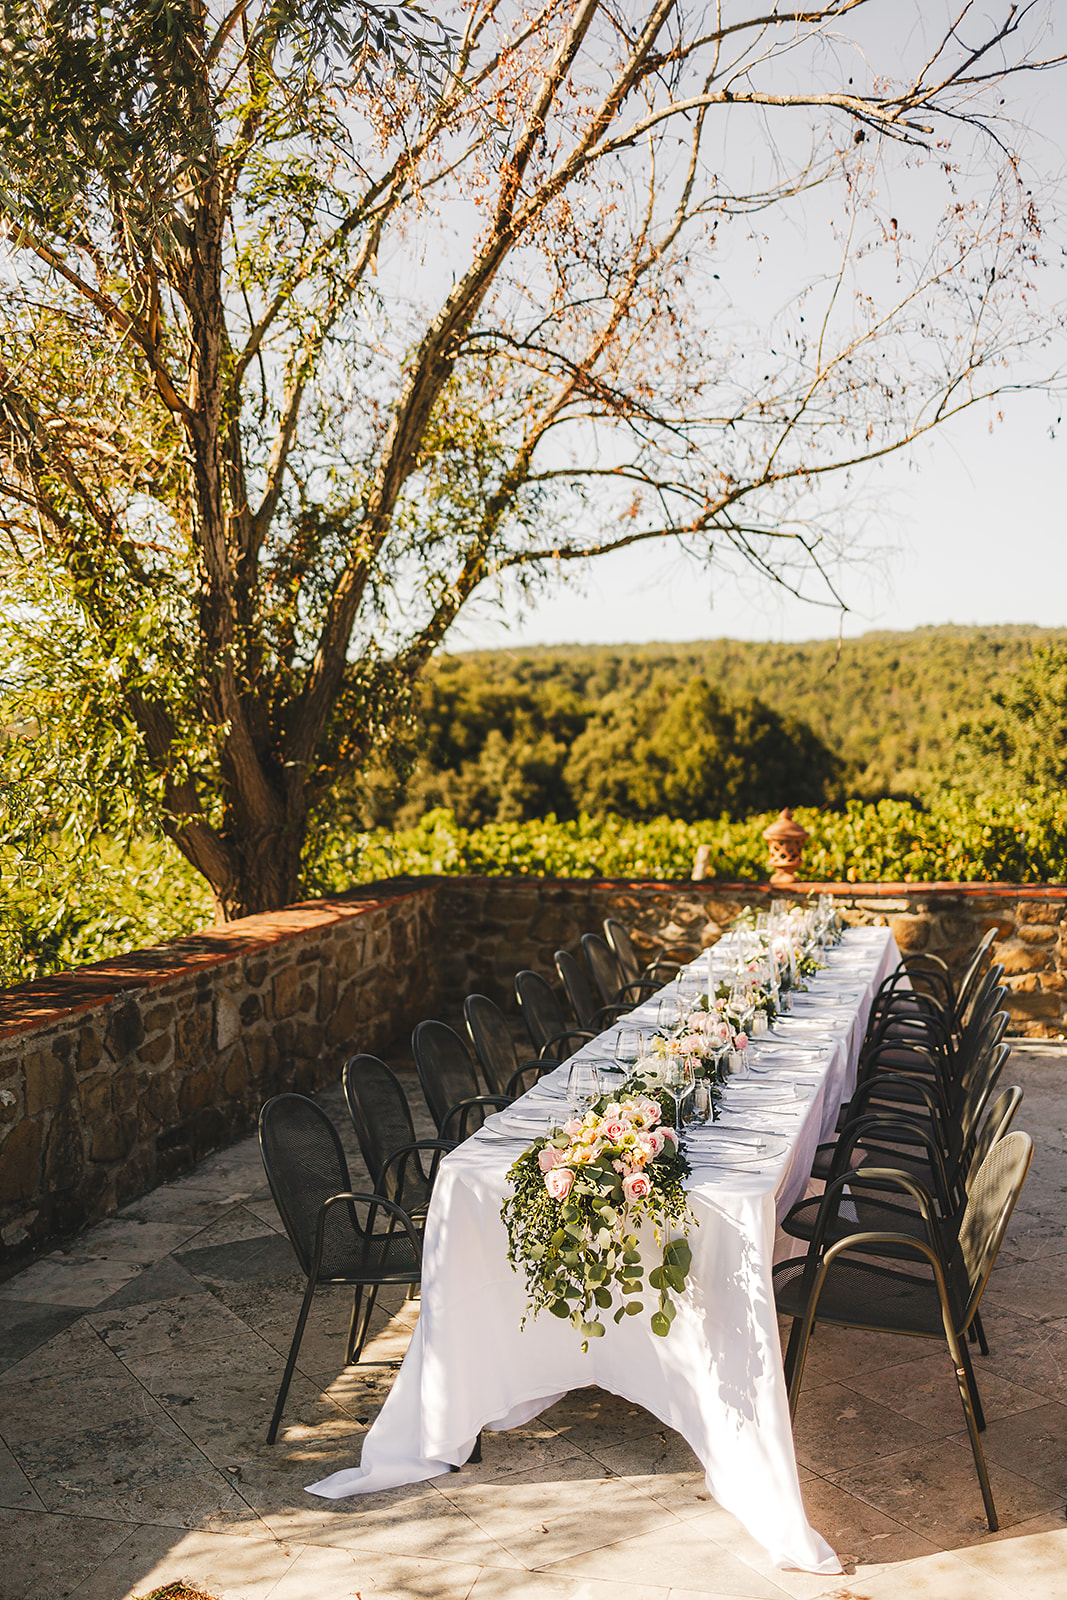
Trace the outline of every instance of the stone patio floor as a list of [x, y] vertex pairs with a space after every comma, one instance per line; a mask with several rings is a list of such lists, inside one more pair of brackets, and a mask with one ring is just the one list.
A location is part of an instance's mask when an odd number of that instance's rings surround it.
[[[576, 1391], [521, 1430], [485, 1436], [483, 1463], [418, 1486], [333, 1504], [304, 1494], [303, 1485], [358, 1459], [362, 1436], [384, 1400], [419, 1307], [398, 1298], [380, 1312], [361, 1367], [340, 1369], [349, 1299], [340, 1289], [317, 1295], [278, 1445], [263, 1442], [303, 1285], [269, 1197], [254, 1139], [208, 1159], [0, 1286], [0, 1595], [3, 1600], [124, 1600], [181, 1577], [221, 1600], [337, 1600], [360, 1596], [458, 1600], [675, 1600], [835, 1596], [840, 1600], [1046, 1600], [1067, 1595], [1067, 1202], [1067, 1054], [1053, 1047], [1017, 1045], [1004, 1077], [1027, 1090], [1017, 1125], [1034, 1133], [1038, 1154], [983, 1306], [991, 1353], [975, 1361], [989, 1421], [985, 1444], [1003, 1529], [988, 1535], [950, 1362], [942, 1346], [824, 1329], [813, 1344], [796, 1426], [797, 1453], [811, 1519], [840, 1553], [847, 1575], [827, 1579], [776, 1569], [733, 1517], [712, 1502], [690, 1449], [651, 1415], [597, 1389]], [[339, 1092], [322, 1096], [340, 1128], [346, 1126]]]

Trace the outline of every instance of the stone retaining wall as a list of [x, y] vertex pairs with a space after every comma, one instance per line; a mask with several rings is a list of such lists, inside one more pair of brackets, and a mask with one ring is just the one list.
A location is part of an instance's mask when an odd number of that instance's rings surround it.
[[[643, 950], [697, 948], [713, 940], [743, 906], [766, 908], [776, 891], [756, 885], [572, 880], [440, 878], [383, 883], [9, 990], [0, 996], [0, 1264], [97, 1219], [252, 1128], [261, 1102], [280, 1089], [313, 1090], [333, 1080], [346, 1056], [357, 1049], [383, 1054], [421, 1018], [454, 1010], [465, 993], [481, 991], [513, 1010], [513, 973], [525, 965], [552, 975], [552, 955], [613, 914], [629, 926]], [[796, 898], [828, 888], [852, 923], [889, 922], [903, 951], [937, 953], [958, 972], [985, 928], [997, 928], [996, 956], [1005, 965], [1014, 1030], [1035, 1037], [1064, 1037], [1067, 1024], [1067, 886], [843, 884], [796, 886]]]
[[380, 1051], [436, 1003], [432, 894], [411, 884], [373, 886], [374, 890], [246, 920], [184, 940], [9, 990], [0, 1001], [0, 1262], [48, 1238], [71, 1233], [253, 1129], [260, 1105], [280, 1089], [310, 1092], [332, 1079], [353, 1049]]
[[[650, 956], [657, 948], [692, 949], [713, 941], [744, 906], [764, 911], [784, 892], [747, 884], [621, 882], [617, 881], [460, 878], [440, 880], [437, 917], [456, 932], [441, 951], [443, 986], [446, 993], [486, 992], [500, 1004], [512, 1004], [512, 978], [519, 965], [552, 974], [555, 948], [576, 948], [582, 932], [599, 928], [605, 916], [615, 916], [634, 931], [636, 945]], [[994, 926], [998, 936], [993, 955], [1004, 967], [1014, 1034], [1061, 1039], [1067, 1032], [1067, 886], [847, 884], [799, 885], [789, 898], [805, 900], [808, 893], [830, 892], [846, 919], [853, 923], [889, 923], [903, 953], [936, 953], [958, 977], [981, 935]]]

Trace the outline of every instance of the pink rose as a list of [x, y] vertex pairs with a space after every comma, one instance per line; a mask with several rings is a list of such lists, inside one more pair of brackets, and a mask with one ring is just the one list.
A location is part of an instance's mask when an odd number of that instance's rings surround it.
[[735, 1050], [741, 1051], [747, 1048], [748, 1040], [747, 1036], [744, 1032], [740, 1032], [735, 1035], [733, 1043]]
[[563, 1152], [550, 1145], [539, 1151], [538, 1160], [539, 1167], [542, 1173], [546, 1173], [559, 1164], [563, 1159]]
[[602, 1136], [609, 1142], [616, 1143], [629, 1131], [629, 1124], [620, 1118], [615, 1118], [604, 1123], [601, 1129]]
[[645, 1173], [639, 1172], [632, 1174], [623, 1180], [623, 1190], [626, 1201], [632, 1203], [647, 1196], [651, 1191], [651, 1182]]
[[678, 1133], [672, 1128], [666, 1126], [660, 1131], [665, 1140], [670, 1140], [674, 1145], [678, 1145]]
[[564, 1131], [573, 1139], [583, 1132], [584, 1124], [581, 1119], [573, 1118], [564, 1123], [563, 1127]]
[[564, 1201], [569, 1194], [573, 1185], [575, 1176], [574, 1171], [568, 1168], [558, 1166], [546, 1172], [544, 1180], [546, 1188], [552, 1198], [558, 1201]]

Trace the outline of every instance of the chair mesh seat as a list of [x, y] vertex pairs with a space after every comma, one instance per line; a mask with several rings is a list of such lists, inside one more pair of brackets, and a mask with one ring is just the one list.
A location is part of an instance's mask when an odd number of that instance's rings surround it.
[[[818, 1319], [881, 1331], [944, 1338], [944, 1323], [934, 1280], [877, 1266], [851, 1258], [837, 1260], [831, 1265], [818, 1302]], [[795, 1318], [803, 1317], [809, 1295], [805, 1281], [806, 1262], [802, 1259], [783, 1263], [772, 1272], [778, 1311]], [[957, 1298], [950, 1283], [950, 1300], [954, 1316], [961, 1314]]]

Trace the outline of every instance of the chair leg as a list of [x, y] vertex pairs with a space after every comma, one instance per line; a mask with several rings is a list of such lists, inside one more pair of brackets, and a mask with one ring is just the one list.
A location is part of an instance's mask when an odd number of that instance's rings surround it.
[[482, 1460], [482, 1434], [480, 1430], [468, 1460], [468, 1464], [480, 1464]]
[[977, 1338], [980, 1352], [984, 1356], [988, 1356], [989, 1349], [981, 1318], [980, 1313], [976, 1312], [972, 1324], [972, 1328]]
[[314, 1279], [309, 1277], [277, 1398], [273, 1416], [266, 1440], [271, 1446], [275, 1443], [285, 1402], [295, 1367], [299, 1348], [310, 1308], [315, 1286]]
[[965, 1360], [966, 1345], [954, 1337], [948, 1341], [955, 1368], [960, 1396], [964, 1411], [977, 1473], [981, 1489], [990, 1533], [998, 1531], [999, 1525], [980, 1437]]
[[362, 1321], [352, 1360], [354, 1365], [359, 1362], [369, 1329], [369, 1324], [374, 1307], [379, 1286], [375, 1284], [369, 1287], [363, 1314]]
[[791, 1422], [794, 1418], [798, 1402], [808, 1344], [814, 1327], [815, 1319], [812, 1313], [813, 1309], [810, 1304], [802, 1318], [794, 1320], [786, 1358], [790, 1365], [787, 1378], [790, 1414]]
[[364, 1284], [358, 1284], [355, 1290], [346, 1345], [345, 1366], [353, 1364], [353, 1354], [356, 1344], [358, 1323], [361, 1304], [364, 1291]]
[[802, 1322], [802, 1318], [793, 1318], [784, 1358], [784, 1373], [787, 1389], [791, 1387], [792, 1375], [797, 1356]]
[[983, 1409], [971, 1361], [970, 1353], [966, 1345], [961, 1343], [962, 1363], [965, 1370], [969, 1389], [975, 1414], [976, 1424], [979, 1432], [986, 1430], [986, 1423]]

